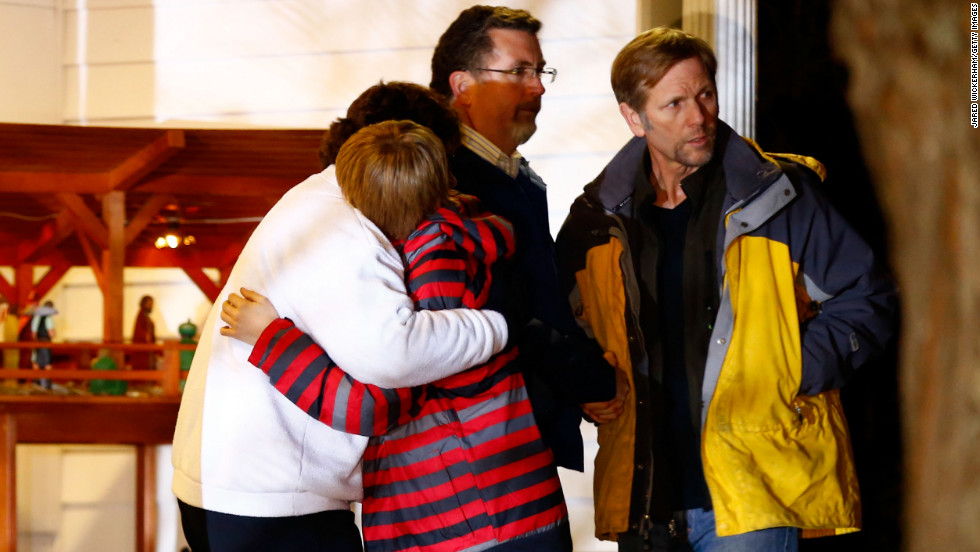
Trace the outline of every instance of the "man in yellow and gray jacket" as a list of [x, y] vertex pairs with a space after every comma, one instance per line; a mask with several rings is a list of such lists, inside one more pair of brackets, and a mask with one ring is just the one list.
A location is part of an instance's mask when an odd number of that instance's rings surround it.
[[585, 405], [586, 413], [600, 423], [595, 478], [596, 536], [620, 542], [620, 550], [796, 551], [798, 536], [838, 535], [860, 529], [860, 500], [848, 432], [837, 390], [855, 369], [881, 351], [895, 329], [896, 297], [891, 282], [877, 273], [871, 250], [819, 193], [824, 167], [811, 158], [765, 154], [718, 119], [714, 54], [705, 42], [676, 29], [658, 28], [639, 35], [619, 53], [612, 68], [612, 82], [622, 115], [635, 135], [575, 202], [557, 240], [559, 261], [578, 320], [621, 370], [630, 390], [622, 402]]

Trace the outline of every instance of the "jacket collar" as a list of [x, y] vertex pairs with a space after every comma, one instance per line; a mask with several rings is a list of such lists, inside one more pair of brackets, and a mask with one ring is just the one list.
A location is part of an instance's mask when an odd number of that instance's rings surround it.
[[[774, 182], [782, 173], [778, 166], [764, 156], [725, 123], [718, 120], [716, 143], [714, 157], [721, 157], [728, 192], [734, 202], [746, 200]], [[628, 204], [633, 192], [636, 174], [643, 166], [643, 160], [647, 152], [646, 139], [635, 137], [624, 145], [598, 176], [585, 189], [585, 195], [598, 200], [606, 210], [615, 212]], [[696, 173], [687, 178], [695, 178]], [[710, 167], [713, 163], [699, 170]]]
[[[719, 139], [723, 136], [723, 131], [728, 136], [726, 140], [718, 140], [722, 145], [722, 154], [727, 189], [729, 194], [736, 202], [746, 200], [768, 187], [781, 176], [782, 172], [778, 165], [725, 124], [719, 121], [718, 130]], [[719, 154], [717, 146], [715, 155]]]

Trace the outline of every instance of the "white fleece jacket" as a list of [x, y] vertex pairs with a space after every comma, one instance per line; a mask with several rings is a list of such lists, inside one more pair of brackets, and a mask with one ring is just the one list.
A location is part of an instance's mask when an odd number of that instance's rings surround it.
[[274, 390], [265, 374], [247, 362], [251, 346], [219, 334], [221, 302], [243, 286], [268, 296], [281, 315], [291, 319], [325, 348], [336, 362], [359, 381], [386, 387], [408, 387], [430, 382], [484, 361], [503, 348], [507, 338], [506, 320], [496, 312], [470, 310], [414, 311], [412, 300], [405, 295], [402, 260], [381, 232], [342, 197], [332, 166], [294, 187], [271, 209], [250, 238], [205, 323], [183, 395], [174, 436], [174, 494], [185, 503], [209, 510], [255, 517], [284, 517], [345, 508], [362, 496], [360, 460], [367, 438], [340, 433], [314, 420]]

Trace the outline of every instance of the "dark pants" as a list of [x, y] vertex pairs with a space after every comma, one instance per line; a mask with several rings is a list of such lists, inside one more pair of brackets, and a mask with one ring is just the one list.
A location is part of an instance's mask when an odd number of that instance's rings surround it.
[[354, 522], [354, 513], [346, 510], [335, 510], [299, 516], [270, 518], [240, 516], [204, 510], [178, 500], [183, 531], [192, 552], [363, 552], [359, 530]]
[[573, 548], [569, 522], [565, 521], [555, 528], [526, 537], [516, 538], [488, 549], [487, 552], [571, 552]]

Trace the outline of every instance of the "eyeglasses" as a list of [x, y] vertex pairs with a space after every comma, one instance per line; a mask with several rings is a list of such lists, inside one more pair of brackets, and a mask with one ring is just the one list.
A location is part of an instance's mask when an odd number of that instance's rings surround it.
[[557, 69], [553, 68], [544, 68], [540, 69], [529, 66], [520, 66], [512, 69], [472, 68], [472, 70], [493, 72], [517, 76], [522, 81], [526, 81], [532, 78], [536, 78], [540, 80], [542, 84], [548, 84], [553, 83], [557, 75]]

